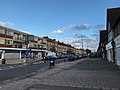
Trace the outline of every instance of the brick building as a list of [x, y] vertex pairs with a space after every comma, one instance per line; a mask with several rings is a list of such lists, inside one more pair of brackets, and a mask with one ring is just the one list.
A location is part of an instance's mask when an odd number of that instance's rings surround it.
[[[28, 43], [28, 51], [31, 51], [32, 53], [32, 57], [35, 57], [38, 53], [39, 52], [46, 51], [46, 50], [54, 52], [61, 54], [62, 53], [67, 53], [68, 50], [72, 50], [75, 54], [76, 52], [76, 48], [75, 48], [70, 45], [66, 44], [62, 42], [57, 41], [54, 39], [53, 39], [46, 37], [41, 37], [32, 35], [27, 33], [12, 29], [1, 26], [0, 27], [0, 59], [4, 59], [2, 58], [9, 59], [21, 59], [24, 55], [25, 57], [26, 51], [26, 43]], [[31, 40], [27, 40], [27, 36], [32, 36], [32, 39]]]

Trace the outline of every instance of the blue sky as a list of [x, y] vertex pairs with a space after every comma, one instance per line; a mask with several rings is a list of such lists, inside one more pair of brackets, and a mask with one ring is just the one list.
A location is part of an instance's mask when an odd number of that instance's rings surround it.
[[99, 40], [99, 30], [101, 29], [105, 29], [106, 25], [106, 9], [108, 8], [112, 8], [119, 7], [120, 5], [120, 0], [0, 0], [0, 25], [4, 26], [18, 30], [22, 31], [29, 32], [37, 36], [44, 37], [42, 36], [47, 36], [51, 38], [54, 38], [58, 40], [63, 42], [68, 43], [78, 48], [81, 48], [81, 37], [83, 34], [84, 38], [84, 47], [85, 49], [88, 48], [92, 50], [96, 50], [98, 46]]

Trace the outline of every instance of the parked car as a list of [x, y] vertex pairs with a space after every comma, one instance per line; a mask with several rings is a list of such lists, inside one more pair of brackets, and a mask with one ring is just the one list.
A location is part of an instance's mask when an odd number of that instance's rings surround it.
[[45, 58], [43, 59], [47, 60], [50, 60], [57, 59], [56, 53], [49, 51], [48, 50], [45, 54]]
[[45, 60], [52, 60], [58, 58], [55, 56], [47, 56], [46, 55]]
[[64, 55], [64, 58], [68, 58], [70, 56], [68, 55]]
[[68, 60], [70, 61], [74, 61], [75, 59], [74, 55], [69, 55]]
[[79, 56], [78, 55], [74, 55], [75, 60], [79, 59]]
[[62, 55], [58, 55], [57, 58], [60, 59], [64, 58], [64, 56]]

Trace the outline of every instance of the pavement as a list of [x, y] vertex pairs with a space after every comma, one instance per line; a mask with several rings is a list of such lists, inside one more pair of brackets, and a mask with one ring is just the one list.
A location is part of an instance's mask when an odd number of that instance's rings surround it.
[[74, 61], [69, 62], [65, 62], [57, 64], [51, 69], [49, 69], [49, 66], [41, 69], [36, 72], [32, 73], [32, 74], [17, 78], [0, 82], [0, 90], [120, 90], [120, 71], [116, 65], [100, 58], [85, 58], [87, 59], [82, 59]]
[[[3, 65], [1, 59], [0, 62], [0, 71], [9, 69], [14, 68], [22, 67], [26, 65], [26, 62], [25, 64], [23, 59], [19, 59], [17, 60], [6, 60], [6, 63], [4, 64]], [[39, 59], [35, 59], [33, 60], [29, 60], [30, 64], [29, 62], [28, 65], [32, 64], [30, 63], [35, 64], [44, 63], [44, 61]]]
[[[4, 65], [3, 63], [2, 65], [2, 60], [0, 60], [0, 67], [3, 67], [13, 65], [23, 65], [24, 63], [24, 59], [13, 59], [11, 60], [6, 60]], [[34, 63], [42, 61], [43, 60], [37, 59], [28, 59], [28, 61]]]
[[2, 64], [2, 60], [0, 60], [0, 66], [8, 64], [19, 64], [23, 63], [23, 60], [21, 59], [17, 59], [19, 60], [6, 60], [6, 63], [5, 61], [6, 64]]

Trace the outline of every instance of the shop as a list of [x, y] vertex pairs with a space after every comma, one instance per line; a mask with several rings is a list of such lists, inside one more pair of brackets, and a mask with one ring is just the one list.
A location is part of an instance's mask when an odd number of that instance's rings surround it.
[[115, 55], [116, 59], [115, 57], [116, 61], [116, 63], [119, 67], [120, 65], [120, 35], [116, 37], [115, 40], [115, 48], [116, 46], [115, 51], [116, 51]]
[[106, 46], [107, 56], [107, 60], [111, 62], [113, 62], [113, 54], [111, 42], [109, 42]]
[[4, 57], [5, 51], [4, 50], [0, 50], [0, 59], [1, 61]]

